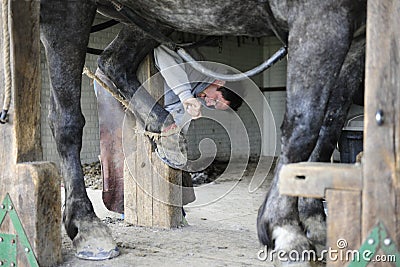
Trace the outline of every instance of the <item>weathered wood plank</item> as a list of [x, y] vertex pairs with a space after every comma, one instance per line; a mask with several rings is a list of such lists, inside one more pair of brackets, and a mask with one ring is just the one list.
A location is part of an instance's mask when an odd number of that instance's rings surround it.
[[281, 194], [306, 197], [321, 198], [325, 197], [325, 193], [326, 189], [349, 190], [361, 191], [362, 186], [361, 169], [361, 165], [347, 164], [313, 163], [297, 163], [283, 166], [280, 172], [279, 183], [279, 189]]
[[[21, 163], [17, 165], [14, 187], [12, 191], [14, 196], [13, 202], [18, 208], [18, 214], [22, 222], [28, 236], [31, 236], [30, 242], [38, 260], [40, 266], [52, 266], [56, 263], [61, 261], [61, 236], [60, 232], [61, 220], [61, 207], [60, 178], [56, 164], [48, 162], [33, 162], [31, 163]], [[21, 251], [20, 260], [24, 261], [24, 253]]]
[[123, 125], [122, 136], [123, 136], [124, 160], [124, 209], [125, 221], [132, 224], [136, 225], [138, 224], [137, 211], [138, 206], [137, 203], [137, 185], [136, 181], [137, 173], [136, 163], [137, 143], [137, 136], [135, 132], [136, 126], [136, 122], [134, 116], [130, 113], [126, 113]]
[[162, 216], [154, 216], [153, 225], [159, 227], [177, 227], [181, 221], [182, 217], [181, 206], [182, 208], [182, 189], [180, 185], [182, 174], [181, 172], [170, 168], [161, 161], [153, 151], [152, 158], [153, 166], [152, 170], [153, 188], [153, 213], [161, 215]]
[[135, 120], [131, 114], [125, 114], [131, 118], [126, 118], [123, 125], [123, 133], [124, 160], [124, 209], [125, 221], [132, 224], [136, 225], [138, 224], [137, 199], [137, 193], [136, 172], [137, 174], [136, 164], [131, 163], [136, 161], [137, 141], [137, 136], [134, 131], [136, 126]]
[[137, 141], [136, 166], [136, 170], [137, 194], [136, 198], [137, 202], [137, 209], [138, 225], [145, 226], [153, 226], [153, 200], [152, 195], [153, 187], [151, 173], [152, 163], [149, 154], [151, 154], [151, 145], [147, 137], [138, 134]]
[[[365, 114], [365, 134], [363, 166], [364, 179], [363, 183], [362, 210], [363, 221], [362, 226], [362, 236], [364, 240], [378, 221], [382, 221], [391, 236], [400, 248], [400, 151], [399, 147], [400, 139], [400, 38], [398, 28], [400, 21], [400, 2], [393, 0], [370, 0], [368, 4], [366, 73], [366, 90], [365, 97], [366, 101]], [[378, 121], [375, 115], [380, 112], [383, 116], [383, 120]]]
[[138, 214], [137, 207], [137, 188], [135, 179], [134, 175], [136, 172], [136, 167], [135, 169], [136, 164], [129, 164], [130, 162], [134, 162], [135, 158], [133, 154], [130, 156], [125, 158], [124, 167], [124, 218], [125, 222], [135, 225], [138, 225], [138, 221], [137, 214]]
[[327, 266], [344, 266], [352, 260], [353, 254], [349, 253], [349, 252], [358, 250], [361, 244], [361, 238], [360, 234], [361, 230], [361, 192], [336, 190], [328, 189], [326, 192], [326, 198], [328, 206], [327, 227], [328, 228], [327, 235], [327, 248], [338, 251], [329, 257], [327, 255]]
[[[8, 123], [0, 126], [1, 137], [0, 144], [0, 201], [2, 201], [8, 192], [15, 209], [20, 218], [30, 243], [39, 262], [40, 266], [53, 266], [61, 261], [61, 235], [60, 231], [61, 209], [60, 179], [55, 165], [48, 162], [40, 162], [42, 158], [40, 135], [40, 95], [41, 87], [40, 64], [39, 13], [40, 5], [39, 1], [9, 1], [11, 14], [9, 26], [11, 39], [11, 60], [12, 88], [11, 105], [9, 111], [10, 118]], [[24, 252], [18, 250], [17, 266], [28, 266]], [[1, 226], [0, 232], [16, 233], [14, 227], [10, 224]], [[0, 83], [1, 101], [3, 101], [5, 85], [2, 77]], [[3, 48], [1, 50], [1, 73], [3, 77]], [[1, 27], [6, 19], [2, 17], [0, 21]], [[4, 35], [1, 39], [2, 48], [4, 44]]]
[[[156, 155], [148, 138], [141, 133], [145, 130], [140, 125], [136, 125], [136, 150], [132, 152], [133, 157], [126, 160], [133, 177], [125, 171], [125, 220], [130, 223], [146, 226], [169, 228], [177, 227], [180, 223], [182, 214], [180, 206], [181, 200], [181, 171], [175, 170], [165, 165]], [[145, 84], [145, 87], [154, 98], [162, 101], [162, 97], [164, 93], [161, 79], [154, 79], [146, 82], [155, 72], [153, 64], [153, 58], [149, 55], [139, 68], [138, 77], [141, 82]], [[123, 134], [126, 135], [126, 129]]]

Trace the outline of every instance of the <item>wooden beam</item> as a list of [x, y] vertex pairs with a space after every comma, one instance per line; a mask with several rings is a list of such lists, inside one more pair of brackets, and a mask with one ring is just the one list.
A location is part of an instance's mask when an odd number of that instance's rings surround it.
[[327, 189], [361, 191], [362, 186], [361, 171], [361, 166], [353, 164], [341, 164], [319, 163], [297, 163], [293, 164], [284, 165], [280, 171], [279, 182], [279, 189], [281, 194], [317, 198], [324, 198]]
[[[40, 134], [40, 94], [41, 88], [40, 57], [39, 21], [40, 1], [30, 0], [32, 1], [9, 1], [11, 13], [9, 17], [10, 21], [9, 25], [11, 46], [10, 48], [12, 81], [11, 105], [9, 109], [9, 122], [0, 126], [0, 202], [8, 193], [36, 256], [40, 266], [53, 266], [61, 261], [61, 235], [60, 231], [61, 209], [60, 179], [57, 168], [51, 162], [41, 162], [42, 156]], [[0, 226], [0, 232], [16, 234], [12, 224], [6, 221]], [[24, 252], [18, 251], [16, 264], [20, 266], [28, 266]], [[3, 101], [5, 89], [4, 78], [0, 82], [0, 101]], [[1, 47], [0, 65], [2, 70], [4, 65], [3, 59], [4, 47]], [[2, 17], [0, 21], [1, 27], [7, 18]], [[0, 43], [4, 44], [4, 35]]]
[[362, 203], [362, 237], [364, 241], [379, 220], [384, 224], [394, 242], [400, 247], [400, 63], [400, 37], [398, 29], [400, 22], [400, 2], [395, 0], [370, 0], [367, 6], [367, 46], [365, 83], [366, 87], [365, 99], [364, 146], [363, 171], [364, 175]]
[[[153, 227], [170, 228], [178, 227], [181, 223], [182, 215], [181, 207], [182, 199], [181, 181], [182, 177], [181, 171], [170, 168], [161, 161], [155, 153], [154, 149], [147, 136], [142, 135], [143, 127], [132, 118], [124, 121], [124, 148], [130, 141], [131, 152], [125, 151], [124, 192], [125, 221], [136, 225]], [[164, 88], [162, 82], [161, 77], [151, 79], [151, 81], [147, 81], [155, 72], [154, 61], [150, 54], [144, 61], [140, 67], [137, 75], [143, 84], [146, 80], [146, 88], [155, 99], [161, 99], [164, 94]]]

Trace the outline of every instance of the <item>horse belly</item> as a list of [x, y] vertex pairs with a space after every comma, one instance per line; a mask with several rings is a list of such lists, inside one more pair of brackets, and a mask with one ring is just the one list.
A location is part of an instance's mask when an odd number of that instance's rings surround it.
[[121, 3], [139, 12], [144, 18], [181, 31], [207, 35], [235, 35], [264, 36], [271, 33], [268, 27], [268, 23], [266, 19], [267, 14], [265, 10], [265, 4], [262, 4], [257, 1], [241, 1], [227, 0], [229, 1], [213, 0], [198, 1], [192, 0], [122, 0]]

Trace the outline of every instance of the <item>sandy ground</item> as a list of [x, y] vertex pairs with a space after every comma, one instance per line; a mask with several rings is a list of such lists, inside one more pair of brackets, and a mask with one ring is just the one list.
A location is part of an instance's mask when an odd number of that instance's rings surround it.
[[[256, 231], [256, 223], [257, 211], [265, 196], [271, 176], [256, 192], [250, 193], [248, 187], [251, 177], [245, 177], [240, 181], [235, 177], [239, 173], [228, 175], [232, 178], [224, 181], [218, 180], [209, 184], [200, 186], [195, 188], [197, 199], [190, 207], [185, 207], [186, 216], [189, 226], [168, 230], [132, 226], [127, 224], [121, 219], [121, 215], [107, 210], [102, 203], [100, 190], [87, 189], [95, 208], [96, 214], [106, 222], [111, 229], [114, 237], [121, 251], [121, 255], [113, 259], [104, 261], [91, 261], [81, 260], [75, 257], [71, 242], [65, 234], [63, 234], [63, 262], [60, 266], [194, 266], [272, 266], [258, 259], [257, 254], [261, 247], [258, 241]], [[196, 205], [206, 202], [210, 199], [216, 199], [215, 195], [221, 197], [218, 201], [198, 207]]]

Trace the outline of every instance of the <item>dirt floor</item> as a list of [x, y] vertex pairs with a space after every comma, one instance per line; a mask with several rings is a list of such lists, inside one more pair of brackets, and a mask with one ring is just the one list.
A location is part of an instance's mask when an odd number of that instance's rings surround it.
[[[261, 187], [256, 192], [250, 193], [248, 187], [250, 182], [252, 170], [249, 170], [245, 176], [240, 179], [240, 172], [233, 172], [228, 175], [229, 179], [218, 179], [213, 182], [195, 187], [197, 201], [190, 206], [185, 207], [186, 217], [189, 225], [176, 229], [169, 230], [139, 227], [126, 224], [121, 218], [121, 215], [107, 211], [101, 201], [101, 191], [88, 188], [89, 195], [95, 205], [95, 211], [111, 229], [114, 237], [121, 251], [121, 255], [113, 259], [104, 261], [88, 261], [77, 259], [74, 254], [70, 240], [63, 234], [63, 257], [64, 261], [60, 266], [195, 266], [273, 266], [269, 263], [259, 260], [257, 256], [261, 247], [258, 241], [256, 231], [256, 221], [257, 211], [264, 198], [271, 179], [271, 173]], [[221, 197], [218, 201], [197, 208], [195, 204], [202, 203], [208, 199], [216, 199], [217, 195]], [[264, 171], [263, 176], [268, 172]]]

